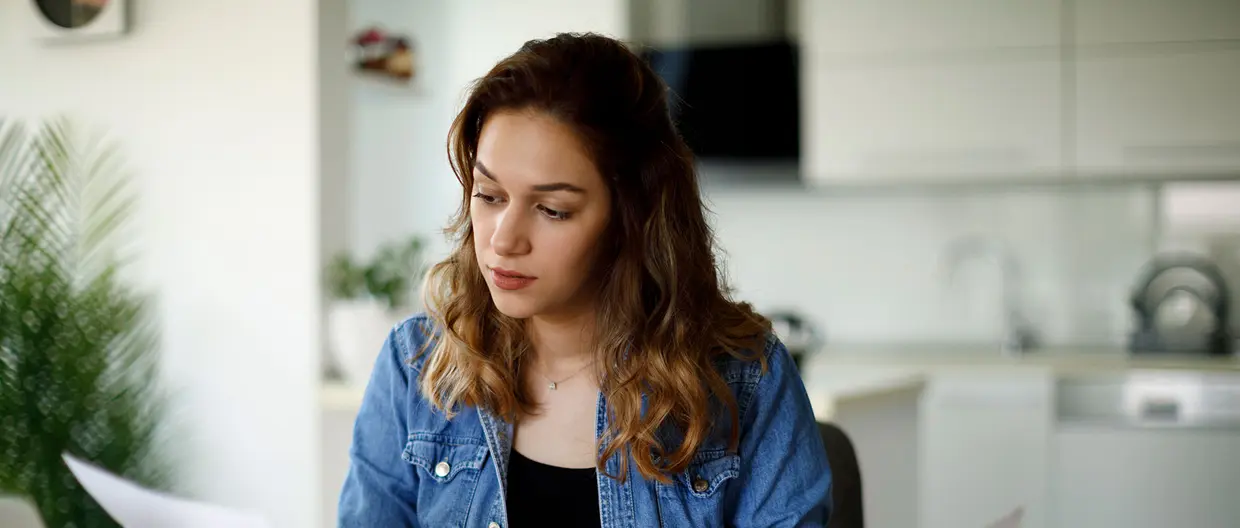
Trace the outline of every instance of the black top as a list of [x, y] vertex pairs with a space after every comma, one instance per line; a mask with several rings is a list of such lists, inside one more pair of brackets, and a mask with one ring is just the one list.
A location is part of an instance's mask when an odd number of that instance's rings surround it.
[[507, 509], [510, 528], [520, 528], [548, 526], [601, 527], [598, 498], [596, 472], [594, 468], [567, 468], [549, 465], [534, 461], [512, 449], [507, 480]]

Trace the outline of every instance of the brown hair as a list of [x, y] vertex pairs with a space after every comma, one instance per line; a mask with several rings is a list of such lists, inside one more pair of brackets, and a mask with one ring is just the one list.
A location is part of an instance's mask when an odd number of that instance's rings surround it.
[[[462, 188], [461, 205], [448, 229], [456, 242], [452, 254], [429, 271], [425, 292], [428, 312], [442, 333], [422, 370], [421, 387], [431, 403], [451, 417], [461, 404], [480, 407], [510, 420], [535, 408], [519, 382], [518, 367], [530, 348], [522, 322], [497, 312], [475, 258], [469, 208], [478, 140], [486, 116], [498, 110], [535, 110], [568, 123], [582, 138], [611, 191], [613, 211], [598, 262], [597, 345], [595, 367], [610, 419], [598, 465], [627, 447], [644, 477], [668, 482], [668, 475], [683, 471], [711, 431], [720, 402], [731, 414], [729, 448], [736, 450], [739, 419], [735, 399], [713, 362], [722, 354], [764, 362], [762, 346], [771, 324], [748, 305], [729, 300], [714, 253], [714, 236], [704, 214], [692, 154], [676, 130], [669, 113], [666, 86], [645, 62], [616, 40], [594, 34], [560, 34], [550, 39], [530, 41], [477, 80], [450, 130], [448, 145], [450, 160]], [[665, 426], [675, 432], [676, 445], [664, 445]], [[648, 411], [642, 415], [643, 394], [648, 400]]]

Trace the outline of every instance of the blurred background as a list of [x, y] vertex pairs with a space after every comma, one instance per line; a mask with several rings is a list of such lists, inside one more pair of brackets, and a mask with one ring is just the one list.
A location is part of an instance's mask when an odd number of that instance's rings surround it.
[[563, 31], [596, 31], [626, 40], [647, 57], [676, 93], [675, 117], [695, 152], [727, 273], [737, 294], [769, 315], [798, 359], [819, 420], [838, 424], [857, 446], [867, 525], [879, 527], [980, 528], [1006, 516], [1028, 527], [1240, 526], [1240, 361], [1236, 360], [1240, 293], [1240, 2], [1229, 0], [492, 0], [144, 1], [14, 0], [0, 3], [0, 117], [36, 123], [59, 114], [106, 132], [132, 173], [134, 259], [120, 269], [126, 284], [152, 295], [162, 384], [169, 394], [169, 451], [178, 489], [191, 498], [262, 513], [278, 526], [332, 526], [352, 422], [371, 363], [392, 323], [417, 310], [417, 275], [449, 249], [440, 230], [459, 203], [459, 188], [447, 164], [444, 139], [467, 84], [527, 40]]

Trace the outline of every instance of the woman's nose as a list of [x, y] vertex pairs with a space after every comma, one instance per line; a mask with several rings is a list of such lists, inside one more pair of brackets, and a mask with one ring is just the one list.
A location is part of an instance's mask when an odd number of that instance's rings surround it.
[[491, 237], [491, 245], [496, 254], [501, 256], [518, 255], [528, 253], [530, 248], [529, 240], [525, 230], [525, 222], [520, 213], [509, 208], [497, 218], [497, 225]]

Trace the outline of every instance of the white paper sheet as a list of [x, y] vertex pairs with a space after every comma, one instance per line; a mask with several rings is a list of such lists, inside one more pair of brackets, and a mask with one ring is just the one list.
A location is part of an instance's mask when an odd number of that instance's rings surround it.
[[1022, 521], [1024, 513], [1023, 506], [1016, 509], [1002, 518], [987, 526], [987, 528], [1020, 528], [1022, 525]]
[[64, 453], [63, 457], [71, 471], [86, 490], [104, 509], [116, 521], [125, 528], [216, 528], [220, 527], [241, 528], [271, 528], [262, 518], [252, 514], [187, 500], [144, 488], [70, 455]]

